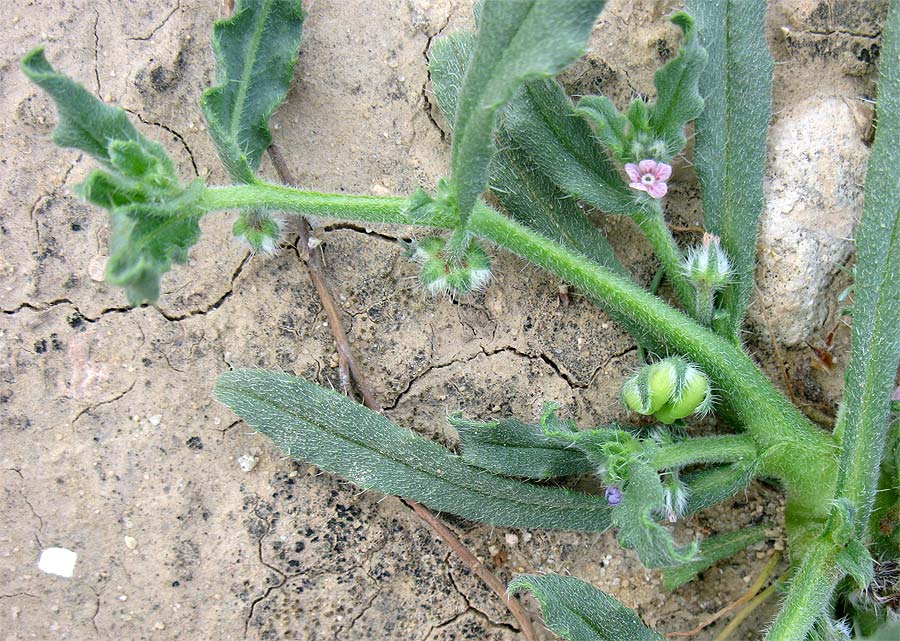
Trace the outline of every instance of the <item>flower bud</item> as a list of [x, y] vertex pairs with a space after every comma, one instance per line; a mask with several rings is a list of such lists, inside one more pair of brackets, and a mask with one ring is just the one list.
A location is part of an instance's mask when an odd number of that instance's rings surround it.
[[276, 253], [281, 236], [282, 222], [265, 212], [256, 210], [242, 212], [234, 223], [232, 230], [235, 237], [249, 246], [253, 252], [271, 254]]
[[719, 237], [705, 232], [702, 244], [689, 250], [684, 263], [684, 271], [698, 287], [714, 291], [721, 290], [732, 278], [732, 269], [729, 260], [725, 252], [721, 247]]
[[422, 265], [420, 280], [423, 286], [432, 294], [465, 294], [482, 289], [490, 279], [491, 275], [489, 259], [484, 251], [473, 239], [470, 243], [462, 260], [444, 258], [446, 239], [436, 237], [429, 237], [414, 244], [409, 251], [410, 259]]

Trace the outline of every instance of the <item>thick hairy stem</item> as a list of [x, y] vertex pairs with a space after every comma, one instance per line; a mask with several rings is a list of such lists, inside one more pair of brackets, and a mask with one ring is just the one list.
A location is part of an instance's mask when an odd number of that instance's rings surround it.
[[[635, 338], [670, 353], [687, 355], [709, 375], [717, 388], [727, 392], [722, 401], [724, 408], [750, 433], [761, 456], [761, 473], [784, 480], [789, 494], [788, 518], [794, 523], [824, 522], [829, 509], [825, 497], [830, 496], [836, 473], [834, 440], [812, 423], [782, 396], [739, 347], [719, 336], [626, 279], [479, 203], [468, 220], [468, 230], [475, 235], [487, 239], [560, 277], [597, 302], [608, 313], [624, 322], [638, 334]], [[300, 191], [276, 185], [259, 184], [207, 189], [200, 203], [207, 211], [254, 206], [351, 220], [455, 229], [458, 222], [453, 214], [420, 207], [407, 214], [408, 199], [337, 195]]]
[[752, 437], [744, 435], [727, 435], [725, 436], [697, 437], [659, 447], [653, 454], [651, 464], [658, 469], [676, 468], [697, 463], [711, 463], [732, 462], [755, 459], [758, 455], [756, 445]]
[[764, 641], [795, 641], [806, 638], [807, 633], [829, 605], [837, 581], [844, 573], [839, 569], [837, 561], [838, 549], [832, 545], [819, 544], [812, 547], [790, 582], [789, 592], [781, 611], [766, 636]]
[[651, 244], [679, 300], [689, 314], [696, 317], [695, 290], [691, 282], [684, 273], [683, 255], [666, 224], [661, 211], [655, 209], [651, 212], [636, 212], [632, 217], [644, 233]]

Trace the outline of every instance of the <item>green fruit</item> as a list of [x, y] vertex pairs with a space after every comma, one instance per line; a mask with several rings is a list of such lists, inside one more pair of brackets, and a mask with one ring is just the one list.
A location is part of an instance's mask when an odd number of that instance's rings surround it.
[[698, 410], [705, 411], [708, 407], [711, 397], [711, 390], [709, 382], [705, 374], [690, 365], [686, 370], [681, 388], [677, 397], [667, 407], [667, 417], [682, 418], [688, 416]]
[[646, 414], [654, 414], [668, 402], [676, 390], [678, 381], [678, 367], [672, 358], [661, 361], [648, 367], [647, 382], [649, 393], [649, 408]]
[[628, 409], [637, 413], [646, 415], [651, 413], [645, 404], [640, 392], [640, 388], [637, 374], [627, 380], [622, 389], [622, 398], [623, 402]]

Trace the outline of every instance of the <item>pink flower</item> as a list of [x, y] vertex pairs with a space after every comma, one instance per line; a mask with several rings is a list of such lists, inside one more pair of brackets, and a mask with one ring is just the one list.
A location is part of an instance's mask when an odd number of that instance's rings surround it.
[[672, 172], [672, 167], [668, 164], [650, 159], [643, 159], [636, 165], [631, 163], [625, 164], [625, 170], [631, 180], [630, 187], [637, 190], [646, 191], [652, 198], [661, 199], [667, 192], [667, 182]]

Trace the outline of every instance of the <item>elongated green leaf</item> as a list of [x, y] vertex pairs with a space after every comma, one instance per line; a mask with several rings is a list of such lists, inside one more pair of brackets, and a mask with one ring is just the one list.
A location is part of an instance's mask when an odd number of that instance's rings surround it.
[[609, 527], [609, 509], [601, 499], [556, 488], [543, 487], [516, 481], [466, 465], [463, 460], [435, 442], [427, 440], [338, 394], [296, 377], [259, 371], [237, 370], [220, 375], [214, 395], [252, 426], [267, 435], [290, 456], [309, 461], [328, 471], [341, 475], [361, 487], [414, 499], [432, 508], [483, 522], [504, 526], [603, 531]]
[[601, 95], [597, 96], [591, 95], [580, 99], [575, 110], [576, 114], [583, 117], [594, 124], [596, 137], [619, 158], [623, 157], [628, 143], [628, 119], [622, 114], [618, 110], [608, 97]]
[[472, 59], [464, 78], [455, 119], [451, 158], [453, 183], [460, 220], [463, 226], [476, 201], [487, 185], [489, 164], [494, 152], [492, 132], [497, 111], [509, 101], [524, 81], [537, 77], [551, 77], [583, 53], [595, 19], [605, 4], [605, 0], [570, 0], [564, 3], [553, 0], [522, 0], [515, 2], [503, 0], [485, 0], [482, 7]]
[[667, 149], [667, 156], [673, 156], [680, 152], [686, 144], [684, 128], [687, 123], [697, 118], [703, 112], [704, 102], [699, 92], [698, 85], [701, 73], [707, 62], [707, 53], [698, 40], [693, 18], [682, 11], [672, 16], [672, 21], [682, 29], [684, 36], [678, 56], [657, 71], [654, 78], [657, 91], [657, 98], [650, 111], [650, 127], [656, 135], [665, 141]]
[[555, 574], [540, 575], [523, 575], [516, 578], [509, 584], [509, 592], [514, 594], [526, 590], [534, 594], [539, 602], [545, 623], [555, 633], [568, 641], [663, 641], [664, 637], [655, 633], [644, 625], [634, 612], [612, 597], [581, 580]]
[[501, 121], [513, 144], [524, 152], [532, 162], [561, 190], [605, 212], [613, 214], [631, 214], [640, 208], [634, 190], [629, 189], [603, 149], [595, 142], [593, 133], [585, 120], [578, 117], [571, 101], [556, 81], [536, 80], [525, 84], [501, 115]]
[[857, 255], [851, 361], [847, 372], [842, 416], [835, 430], [842, 442], [836, 496], [849, 499], [856, 509], [857, 534], [862, 535], [874, 501], [880, 465], [888, 431], [891, 397], [900, 357], [900, 181], [897, 176], [900, 165], [900, 2], [892, 0], [884, 30], [884, 42], [880, 59], [876, 136], [868, 164], [863, 215], [856, 236]]
[[717, 535], [704, 540], [700, 545], [699, 559], [679, 566], [663, 570], [664, 585], [667, 590], [672, 591], [694, 579], [698, 573], [704, 571], [715, 563], [733, 555], [765, 539], [763, 527], [752, 527], [733, 532]]
[[612, 521], [614, 526], [618, 528], [617, 537], [623, 547], [636, 550], [645, 566], [653, 568], [671, 567], [696, 560], [698, 548], [696, 543], [682, 547], [676, 545], [669, 530], [655, 520], [654, 515], [664, 504], [664, 488], [655, 470], [640, 462], [633, 462], [628, 467], [627, 482], [621, 503], [612, 510]]
[[55, 71], [44, 56], [44, 46], [39, 46], [22, 58], [21, 67], [26, 76], [49, 94], [56, 104], [59, 115], [59, 123], [53, 134], [53, 140], [58, 146], [83, 150], [109, 168], [113, 169], [109, 154], [110, 141], [131, 141], [171, 168], [171, 163], [162, 147], [157, 143], [147, 139], [138, 132], [122, 109], [106, 105], [71, 78]]
[[[505, 124], [500, 121], [496, 133], [499, 151], [493, 157], [489, 171], [489, 187], [494, 195], [513, 218], [552, 239], [619, 273], [626, 273], [601, 231], [592, 223], [572, 198], [560, 191], [535, 165], [528, 155], [521, 150]], [[468, 32], [459, 32], [437, 40], [430, 51], [430, 69], [434, 90], [438, 103], [448, 122], [453, 122], [460, 90], [474, 41], [474, 36]], [[525, 99], [521, 90], [514, 97], [506, 109], [521, 111], [527, 107], [518, 104]], [[565, 97], [555, 80], [539, 81], [554, 86], [553, 92], [560, 92]]]
[[261, 158], [272, 139], [267, 120], [284, 99], [290, 86], [302, 34], [304, 16], [300, 0], [238, 0], [234, 13], [231, 17], [217, 22], [213, 32], [213, 47], [217, 62], [217, 86], [207, 89], [201, 99], [201, 105], [221, 158], [234, 179], [243, 182], [252, 182]]
[[124, 287], [132, 304], [155, 301], [159, 294], [160, 279], [173, 263], [186, 261], [189, 248], [196, 243], [200, 236], [199, 220], [202, 214], [197, 205], [206, 187], [199, 179], [188, 185], [181, 185], [173, 163], [161, 145], [142, 136], [128, 119], [124, 111], [104, 104], [72, 79], [55, 71], [45, 59], [42, 48], [37, 48], [23, 59], [22, 68], [27, 76], [50, 94], [59, 109], [60, 121], [53, 137], [58, 145], [84, 150], [106, 167], [105, 171], [95, 170], [77, 190], [88, 200], [111, 211], [112, 230], [106, 279], [113, 284]]
[[684, 514], [688, 515], [693, 514], [725, 500], [747, 487], [755, 475], [757, 466], [755, 462], [741, 461], [733, 464], [720, 466], [691, 473], [685, 475], [681, 478], [688, 488], [688, 504]]
[[765, 159], [765, 143], [771, 108], [771, 80], [774, 63], [767, 47], [764, 34], [765, 2], [738, 0], [686, 0], [687, 9], [696, 19], [700, 42], [708, 53], [709, 61], [700, 80], [700, 92], [706, 106], [696, 121], [695, 166], [703, 191], [705, 229], [719, 237], [734, 269], [734, 281], [722, 293], [722, 305], [729, 317], [719, 331], [736, 339], [753, 290], [755, 267], [756, 241], [763, 204], [763, 179]]
[[571, 441], [545, 435], [542, 425], [524, 423], [515, 419], [504, 419], [488, 422], [468, 421], [457, 415], [450, 415], [449, 420], [458, 431], [462, 442], [462, 456], [465, 463], [502, 475], [536, 479], [547, 479], [587, 473], [594, 469], [581, 450], [574, 448]]

